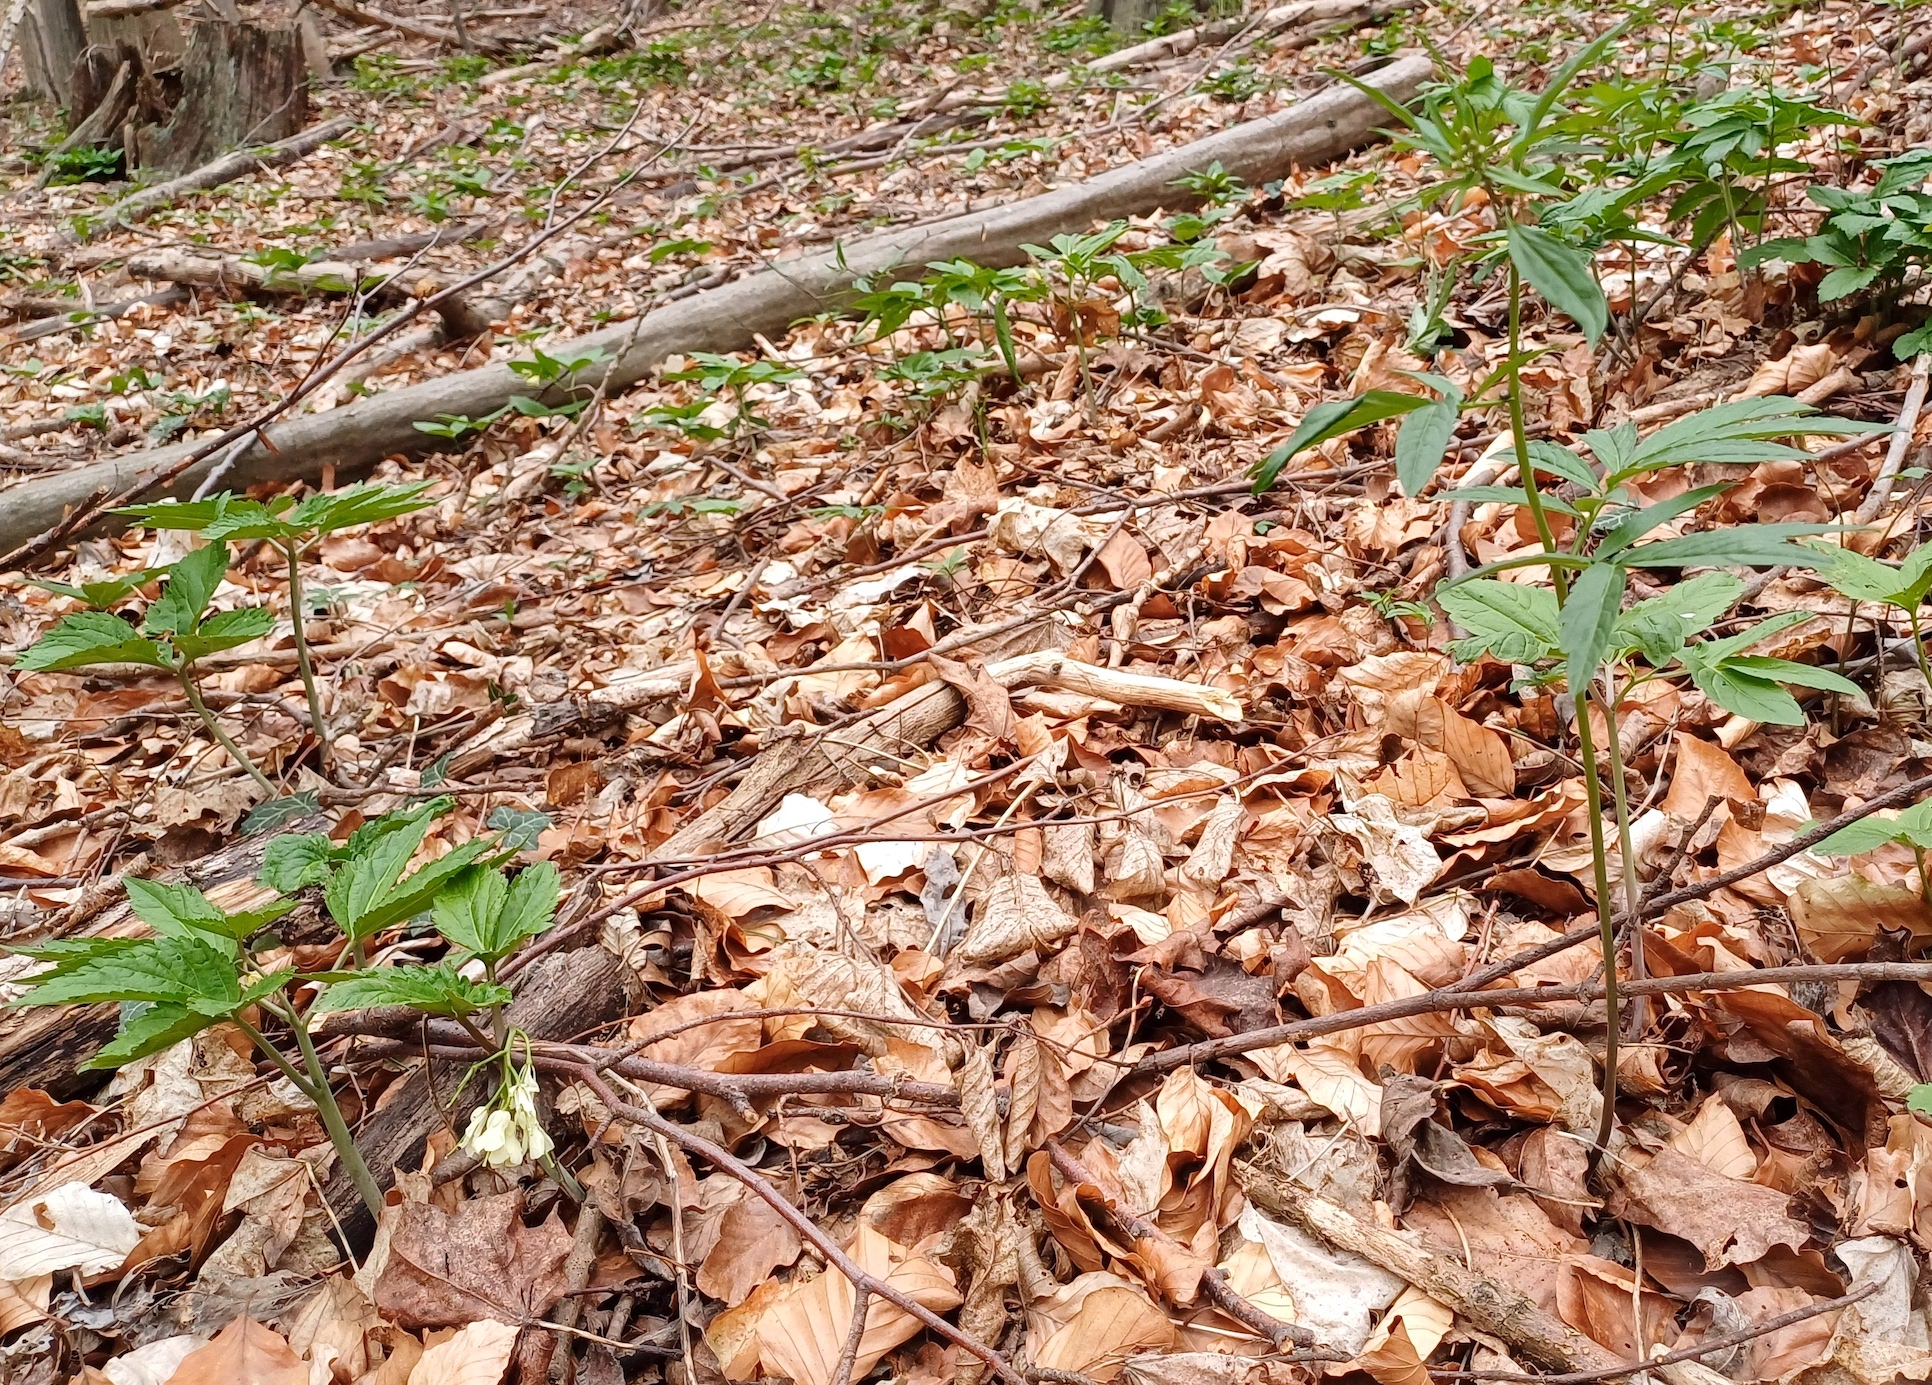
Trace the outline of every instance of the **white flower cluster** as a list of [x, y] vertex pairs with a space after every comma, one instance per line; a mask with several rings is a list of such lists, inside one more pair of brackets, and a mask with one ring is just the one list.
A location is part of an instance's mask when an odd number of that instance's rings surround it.
[[526, 1066], [506, 1079], [494, 1100], [473, 1112], [461, 1145], [490, 1167], [505, 1168], [544, 1158], [555, 1146], [541, 1125], [536, 1106], [537, 1083], [533, 1069]]

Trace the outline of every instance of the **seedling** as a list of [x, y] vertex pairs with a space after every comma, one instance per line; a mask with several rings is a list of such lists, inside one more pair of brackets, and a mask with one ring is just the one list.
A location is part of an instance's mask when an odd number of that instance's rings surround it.
[[1904, 612], [1911, 630], [1914, 653], [1921, 672], [1932, 690], [1932, 667], [1925, 648], [1920, 611], [1928, 593], [1932, 593], [1932, 543], [1919, 546], [1897, 568], [1850, 550], [1814, 544], [1821, 557], [1818, 574], [1837, 592], [1855, 602], [1870, 601]]
[[768, 425], [752, 412], [749, 392], [755, 387], [786, 384], [803, 378], [802, 371], [764, 359], [746, 362], [730, 356], [706, 352], [693, 352], [689, 357], [695, 364], [682, 370], [666, 373], [662, 378], [675, 382], [695, 382], [706, 395], [730, 394], [735, 416], [725, 431], [727, 436], [736, 437], [747, 428], [762, 428]]

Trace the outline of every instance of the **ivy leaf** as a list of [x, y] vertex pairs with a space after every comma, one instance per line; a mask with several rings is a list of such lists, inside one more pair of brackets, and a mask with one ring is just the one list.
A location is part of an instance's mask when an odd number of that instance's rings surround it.
[[1486, 653], [1505, 663], [1532, 664], [1556, 652], [1560, 641], [1559, 612], [1553, 591], [1480, 577], [1440, 589], [1437, 599], [1451, 619], [1471, 633], [1452, 648], [1456, 658], [1466, 664]]
[[1273, 451], [1254, 468], [1254, 494], [1261, 494], [1271, 487], [1289, 462], [1301, 452], [1374, 423], [1413, 412], [1432, 402], [1423, 397], [1386, 391], [1370, 391], [1357, 399], [1328, 401], [1311, 408], [1289, 440]]
[[320, 978], [329, 984], [312, 1008], [319, 1013], [396, 1005], [409, 1007], [429, 1014], [459, 1017], [496, 1005], [508, 1003], [512, 993], [501, 985], [468, 981], [448, 961], [431, 966], [388, 967], [358, 972], [325, 974]]
[[500, 833], [502, 846], [508, 852], [515, 853], [530, 849], [536, 845], [541, 833], [552, 826], [553, 820], [549, 815], [537, 810], [520, 809], [508, 804], [502, 804], [492, 809], [486, 821], [488, 827]]
[[22, 653], [15, 667], [25, 671], [55, 671], [108, 663], [133, 663], [166, 670], [172, 667], [162, 646], [139, 635], [133, 627], [118, 616], [103, 612], [86, 612], [68, 616], [46, 636]]
[[252, 808], [242, 820], [240, 827], [244, 836], [276, 828], [292, 820], [320, 811], [318, 794], [311, 790], [268, 800]]
[[1541, 228], [1521, 223], [1511, 223], [1507, 235], [1508, 255], [1519, 273], [1549, 305], [1573, 319], [1593, 346], [1608, 327], [1608, 308], [1589, 256]]

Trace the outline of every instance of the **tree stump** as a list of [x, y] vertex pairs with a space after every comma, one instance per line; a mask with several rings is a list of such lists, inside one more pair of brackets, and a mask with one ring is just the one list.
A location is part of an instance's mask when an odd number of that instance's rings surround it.
[[[1089, 0], [1087, 13], [1104, 16], [1112, 30], [1126, 42], [1138, 42], [1148, 37], [1149, 27], [1169, 6], [1170, 0]], [[1206, 11], [1202, 0], [1188, 0], [1194, 9]]]
[[[64, 107], [72, 107], [71, 85], [74, 66], [89, 42], [77, 0], [25, 0], [20, 20], [18, 34], [29, 90]], [[72, 123], [77, 123], [87, 112], [71, 113]]]
[[195, 168], [234, 148], [277, 141], [299, 132], [307, 123], [307, 65], [299, 29], [210, 20], [194, 24], [178, 69], [145, 72], [137, 84], [137, 105], [142, 111], [167, 110], [167, 121], [133, 126], [128, 137], [128, 166], [180, 172]]

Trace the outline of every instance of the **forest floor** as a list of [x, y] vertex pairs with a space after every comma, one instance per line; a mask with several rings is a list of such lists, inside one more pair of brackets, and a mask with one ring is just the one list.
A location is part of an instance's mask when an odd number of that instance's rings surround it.
[[[1439, 3], [1162, 14], [1144, 51], [1075, 5], [690, 1], [679, 8], [475, 11], [490, 57], [315, 12], [340, 58], [308, 104], [348, 132], [305, 156], [116, 222], [119, 164], [90, 150], [48, 161], [66, 130], [8, 68], [0, 120], [0, 513], [71, 469], [266, 418], [357, 339], [447, 286], [489, 271], [481, 331], [428, 312], [299, 401], [312, 417], [498, 361], [532, 385], [506, 410], [418, 419], [425, 449], [53, 540], [0, 576], [0, 992], [0, 1039], [0, 1382], [411, 1384], [581, 1380], [1233, 1385], [1252, 1380], [1619, 1379], [1659, 1353], [1670, 1384], [1882, 1385], [1931, 1377], [1932, 944], [1932, 678], [1919, 639], [1932, 468], [1923, 281], [1932, 264], [1932, 84], [1919, 11], [1869, 3], [1659, 8]], [[1434, 59], [1427, 128], [1256, 184], [1200, 167], [1149, 215], [1066, 227], [1016, 266], [906, 264], [735, 353], [678, 352], [629, 388], [559, 344], [846, 244], [1063, 189], [1300, 104], [1420, 51]], [[352, 1135], [381, 1190], [367, 1207], [341, 1143]], [[570, 41], [623, 18], [631, 27], [590, 54]], [[360, 294], [315, 263], [391, 279]], [[447, 6], [397, 2], [388, 13], [443, 24]]]

